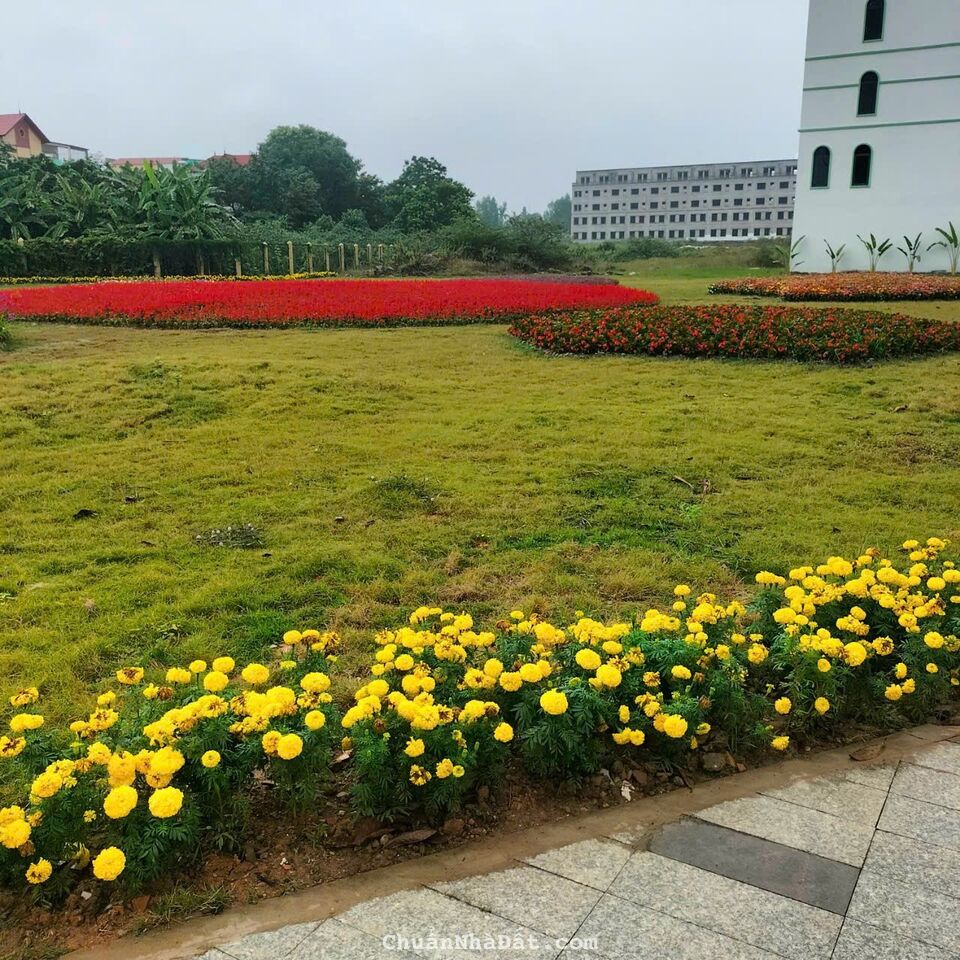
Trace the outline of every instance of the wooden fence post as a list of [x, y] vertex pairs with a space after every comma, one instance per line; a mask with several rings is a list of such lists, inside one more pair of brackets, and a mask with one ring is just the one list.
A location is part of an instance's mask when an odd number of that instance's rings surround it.
[[379, 242], [377, 249], [378, 261], [380, 266], [382, 267], [384, 263], [384, 244]]
[[308, 242], [306, 246], [307, 248], [307, 268], [309, 273], [314, 273], [314, 261], [312, 249], [312, 243]]
[[371, 243], [367, 243], [367, 251], [368, 269], [372, 270], [373, 266], [373, 248]]
[[269, 250], [267, 241], [262, 241], [263, 263], [263, 269], [264, 275], [269, 275]]
[[325, 265], [325, 272], [329, 274], [331, 272], [330, 253], [329, 249], [324, 249]]
[[288, 263], [288, 274], [291, 275], [295, 273], [294, 264], [294, 246], [293, 241], [287, 241]]
[[154, 276], [156, 279], [160, 279], [162, 274], [161, 265], [161, 261], [159, 253], [157, 249], [154, 249], [152, 253], [154, 272]]
[[345, 247], [343, 243], [338, 244], [339, 264], [339, 272], [344, 274], [345, 270]]
[[239, 256], [234, 259], [235, 274], [238, 278], [242, 276], [242, 270], [241, 259]]
[[360, 265], [360, 259], [359, 244], [354, 242], [354, 263], [355, 269], [359, 269]]

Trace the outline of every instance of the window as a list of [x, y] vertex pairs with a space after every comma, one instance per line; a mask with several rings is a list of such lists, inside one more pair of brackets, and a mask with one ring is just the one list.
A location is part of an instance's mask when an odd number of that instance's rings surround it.
[[866, 7], [864, 33], [864, 42], [883, 40], [885, 7], [885, 0], [868, 0]]
[[827, 188], [829, 185], [829, 180], [831, 157], [831, 153], [829, 148], [825, 146], [820, 146], [814, 151], [813, 158], [813, 167], [811, 183], [811, 188]]
[[876, 115], [877, 109], [879, 78], [877, 73], [873, 71], [868, 71], [861, 77], [859, 89], [858, 109], [857, 116], [867, 116]]
[[872, 161], [872, 149], [869, 145], [861, 144], [855, 149], [853, 159], [852, 181], [851, 184], [854, 187], [867, 187], [870, 185]]

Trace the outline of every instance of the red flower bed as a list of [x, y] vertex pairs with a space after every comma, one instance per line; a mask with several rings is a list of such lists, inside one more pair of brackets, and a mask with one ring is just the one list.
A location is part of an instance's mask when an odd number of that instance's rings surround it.
[[716, 281], [709, 289], [709, 293], [769, 297], [780, 297], [789, 301], [875, 301], [960, 299], [960, 276], [939, 276], [918, 274], [877, 273], [801, 274], [781, 277], [745, 278]]
[[0, 315], [7, 313], [10, 317], [67, 322], [170, 327], [324, 325], [388, 325], [462, 323], [507, 320], [522, 314], [556, 309], [591, 308], [658, 302], [656, 295], [613, 285], [547, 282], [510, 279], [465, 279], [457, 280], [348, 280], [219, 282], [214, 281], [156, 282], [123, 282], [0, 291]]
[[901, 315], [840, 309], [727, 305], [691, 307], [619, 308], [526, 316], [515, 321], [510, 331], [515, 337], [542, 349], [560, 353], [606, 353], [809, 360], [845, 363], [881, 358], [960, 350], [960, 324], [917, 319]]

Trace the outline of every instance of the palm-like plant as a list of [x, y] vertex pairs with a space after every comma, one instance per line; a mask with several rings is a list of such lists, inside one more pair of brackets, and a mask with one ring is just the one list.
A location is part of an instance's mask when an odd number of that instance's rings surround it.
[[908, 272], [912, 274], [915, 270], [916, 265], [921, 259], [922, 233], [919, 233], [916, 238], [912, 240], [907, 235], [903, 236], [904, 246], [898, 246], [897, 250], [904, 255], [907, 260]]
[[879, 261], [892, 247], [893, 245], [889, 238], [880, 241], [871, 233], [868, 240], [857, 234], [858, 238], [867, 250], [869, 259], [871, 272], [876, 272]]
[[835, 250], [829, 242], [825, 240], [826, 250], [831, 261], [831, 272], [836, 274], [839, 263], [844, 255], [846, 248], [846, 244], [841, 244]]
[[947, 252], [951, 268], [951, 274], [956, 275], [960, 264], [960, 235], [951, 220], [946, 228], [936, 228], [936, 232], [944, 239], [929, 244], [928, 251], [937, 247], [943, 247]]

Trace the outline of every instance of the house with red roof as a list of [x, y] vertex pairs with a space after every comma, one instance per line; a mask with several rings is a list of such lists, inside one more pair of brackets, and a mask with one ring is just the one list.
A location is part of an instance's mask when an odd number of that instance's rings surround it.
[[11, 147], [18, 158], [26, 158], [42, 154], [44, 145], [50, 141], [35, 123], [23, 112], [13, 114], [0, 114], [0, 141]]

